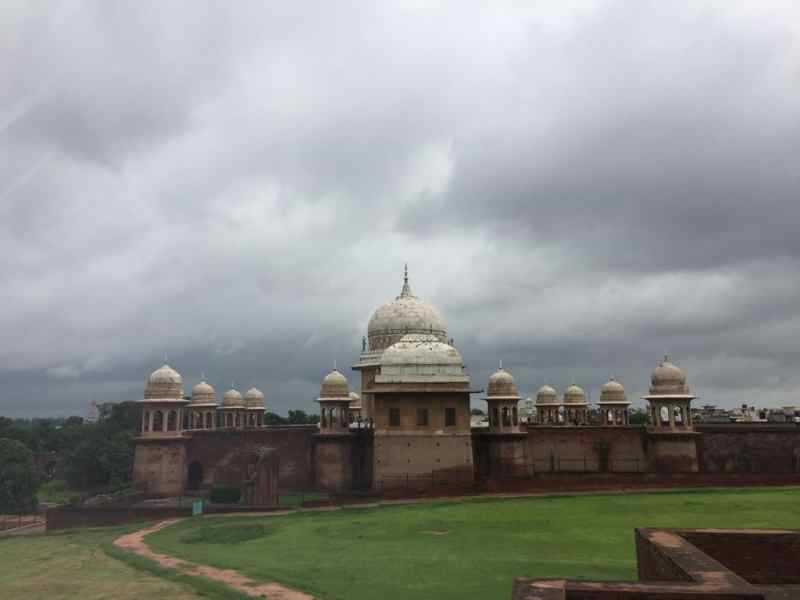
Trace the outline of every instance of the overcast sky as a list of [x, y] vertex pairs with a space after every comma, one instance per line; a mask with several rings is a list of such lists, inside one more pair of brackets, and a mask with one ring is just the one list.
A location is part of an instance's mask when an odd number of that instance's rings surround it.
[[271, 410], [314, 409], [319, 380], [335, 361], [348, 367], [356, 360], [371, 311], [400, 292], [405, 261], [416, 294], [438, 306], [478, 388], [502, 359], [527, 397], [545, 382], [562, 388], [574, 378], [596, 401], [601, 383], [614, 373], [634, 399], [646, 391], [650, 372], [666, 351], [686, 372], [700, 402], [729, 406], [744, 402], [776, 407], [800, 402], [800, 3], [775, 1], [445, 2], [104, 2], [5, 0], [0, 12], [0, 415], [29, 416], [85, 414], [89, 401], [141, 399], [147, 375], [168, 357], [190, 390], [203, 370], [220, 395], [231, 384], [261, 387]]

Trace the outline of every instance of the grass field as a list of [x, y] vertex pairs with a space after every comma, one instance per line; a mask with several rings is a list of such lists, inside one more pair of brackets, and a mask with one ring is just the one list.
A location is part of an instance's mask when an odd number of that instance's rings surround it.
[[514, 576], [607, 579], [635, 579], [634, 527], [777, 527], [800, 528], [800, 490], [730, 490], [676, 493], [595, 495], [504, 500], [478, 500], [297, 514], [270, 518], [220, 517], [186, 521], [148, 537], [148, 542], [155, 550], [218, 567], [236, 569], [257, 580], [275, 580], [327, 600], [418, 599], [508, 598]]
[[104, 544], [122, 534], [123, 529], [108, 529], [78, 530], [66, 533], [0, 539], [0, 599], [50, 600], [71, 599], [92, 600], [109, 599], [128, 600], [167, 597], [171, 600], [187, 600], [201, 598], [191, 588], [138, 570], [107, 555], [102, 548]]

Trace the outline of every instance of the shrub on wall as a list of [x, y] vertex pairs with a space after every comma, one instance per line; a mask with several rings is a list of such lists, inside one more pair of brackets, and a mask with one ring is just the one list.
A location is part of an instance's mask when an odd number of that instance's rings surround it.
[[230, 486], [217, 486], [212, 488], [209, 494], [209, 500], [214, 503], [237, 503], [241, 497], [241, 491], [239, 488]]

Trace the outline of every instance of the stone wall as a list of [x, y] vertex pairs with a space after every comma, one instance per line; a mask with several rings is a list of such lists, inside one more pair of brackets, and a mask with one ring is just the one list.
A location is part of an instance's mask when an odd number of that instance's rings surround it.
[[527, 442], [528, 446], [527, 455], [532, 472], [552, 471], [569, 472], [640, 472], [649, 470], [649, 463], [646, 454], [646, 431], [644, 427], [533, 427], [528, 430]]
[[698, 456], [701, 470], [712, 472], [800, 472], [800, 428], [792, 424], [732, 424], [730, 425], [696, 425], [696, 430], [702, 434], [698, 440]]
[[472, 437], [470, 433], [460, 434], [416, 435], [411, 433], [383, 434], [376, 432], [374, 439], [374, 486], [376, 490], [388, 489], [412, 484], [418, 487], [439, 484], [471, 484], [473, 480], [473, 466]]
[[277, 451], [279, 463], [279, 487], [283, 489], [309, 489], [313, 484], [312, 456], [313, 436], [319, 429], [314, 425], [267, 427], [260, 429], [234, 431], [230, 430], [213, 430], [193, 431], [187, 441], [186, 462], [187, 468], [194, 463], [198, 463], [202, 470], [202, 487], [210, 487], [215, 484], [240, 485], [243, 475], [243, 464], [242, 453], [253, 451], [262, 446], [273, 448]]
[[186, 479], [186, 442], [184, 438], [168, 439], [155, 438], [151, 440], [140, 440], [135, 447], [133, 475], [133, 481], [139, 490], [149, 495], [158, 496], [171, 496], [180, 495], [184, 492]]

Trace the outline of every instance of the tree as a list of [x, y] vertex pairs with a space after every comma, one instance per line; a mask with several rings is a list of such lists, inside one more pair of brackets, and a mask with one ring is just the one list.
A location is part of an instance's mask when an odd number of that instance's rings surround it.
[[314, 424], [319, 423], [320, 420], [319, 415], [306, 413], [302, 410], [289, 410], [288, 415], [288, 423], [293, 424]]
[[642, 425], [647, 424], [648, 415], [647, 411], [641, 408], [631, 408], [629, 411], [629, 423], [632, 425]]
[[35, 509], [37, 504], [36, 491], [38, 487], [33, 452], [22, 443], [16, 440], [7, 438], [0, 438], [0, 512], [17, 512]]
[[266, 425], [280, 425], [289, 423], [286, 419], [275, 413], [271, 412], [266, 412], [264, 416], [264, 421]]

